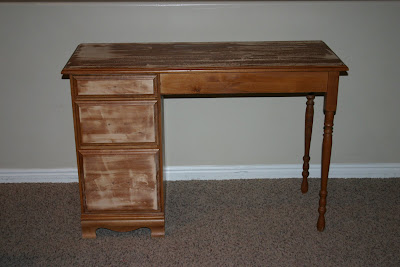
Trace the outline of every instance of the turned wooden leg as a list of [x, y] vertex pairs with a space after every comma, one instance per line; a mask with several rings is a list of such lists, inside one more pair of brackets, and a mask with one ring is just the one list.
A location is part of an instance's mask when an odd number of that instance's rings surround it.
[[317, 224], [317, 228], [319, 231], [323, 231], [325, 227], [325, 217], [324, 217], [326, 210], [327, 185], [331, 154], [333, 125], [334, 113], [333, 111], [326, 111], [325, 114], [324, 130], [323, 143], [322, 159], [321, 174], [321, 185], [319, 207], [319, 216]]
[[302, 193], [306, 193], [308, 190], [308, 183], [307, 179], [309, 175], [309, 165], [310, 157], [309, 155], [313, 124], [314, 110], [314, 102], [315, 96], [313, 95], [307, 95], [306, 109], [305, 118], [305, 150], [303, 160], [303, 170], [302, 174], [303, 178], [301, 186], [301, 189]]
[[321, 185], [319, 207], [319, 216], [317, 224], [317, 228], [319, 231], [323, 231], [325, 227], [325, 219], [326, 205], [327, 189], [328, 177], [330, 164], [332, 144], [332, 140], [333, 124], [334, 116], [336, 111], [337, 103], [338, 90], [339, 72], [330, 72], [328, 76], [327, 92], [325, 93], [324, 102], [324, 110], [325, 114], [324, 127], [324, 131], [322, 149], [321, 177]]

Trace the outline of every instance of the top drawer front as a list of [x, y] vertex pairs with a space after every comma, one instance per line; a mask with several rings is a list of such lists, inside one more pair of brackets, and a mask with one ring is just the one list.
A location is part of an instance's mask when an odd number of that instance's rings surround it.
[[112, 95], [154, 95], [155, 93], [154, 87], [156, 75], [137, 76], [139, 75], [119, 75], [117, 76], [107, 75], [105, 76], [75, 76], [76, 94], [79, 96]]

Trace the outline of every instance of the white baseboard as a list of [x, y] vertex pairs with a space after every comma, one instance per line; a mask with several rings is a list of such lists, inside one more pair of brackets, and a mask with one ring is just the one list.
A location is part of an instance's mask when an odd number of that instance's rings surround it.
[[71, 183], [78, 182], [78, 173], [76, 168], [63, 168], [61, 169], [0, 169], [0, 183]]
[[[302, 165], [298, 164], [281, 164], [279, 165], [243, 165], [221, 166], [167, 166], [164, 170], [165, 174], [164, 176], [166, 181], [187, 180], [213, 180], [236, 179], [254, 179], [301, 178]], [[78, 176], [76, 168], [65, 168], [63, 169], [0, 169], [0, 183], [69, 183], [78, 182]], [[383, 178], [400, 177], [400, 163], [376, 163], [374, 164], [331, 164], [329, 177], [334, 178]], [[320, 164], [312, 164], [310, 167], [310, 178], [316, 178], [320, 177]]]
[[[250, 179], [263, 178], [267, 179], [284, 178], [302, 178], [302, 165], [298, 164], [282, 164], [280, 165], [245, 165], [223, 166], [173, 166], [165, 168], [165, 172], [166, 180], [212, 180], [235, 179]], [[334, 178], [385, 178], [400, 177], [400, 163], [388, 164], [331, 164], [330, 168], [329, 177]], [[319, 178], [321, 170], [319, 164], [311, 164], [309, 171], [309, 178]]]

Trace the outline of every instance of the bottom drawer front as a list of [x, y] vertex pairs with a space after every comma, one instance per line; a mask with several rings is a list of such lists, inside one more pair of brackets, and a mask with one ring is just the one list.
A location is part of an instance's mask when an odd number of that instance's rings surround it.
[[85, 211], [155, 211], [159, 210], [159, 188], [158, 184], [159, 166], [158, 162], [159, 158], [159, 154], [158, 150], [142, 150], [140, 151], [81, 151], [81, 161], [83, 181], [83, 198]]

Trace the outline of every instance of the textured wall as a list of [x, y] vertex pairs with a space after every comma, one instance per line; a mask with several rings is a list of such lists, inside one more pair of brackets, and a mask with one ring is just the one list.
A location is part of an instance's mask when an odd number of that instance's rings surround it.
[[[0, 4], [0, 126], [0, 168], [64, 168], [76, 166], [75, 157], [72, 116], [68, 80], [61, 80], [60, 71], [77, 45], [82, 42], [138, 42], [183, 41], [324, 40], [350, 68], [349, 76], [341, 77], [338, 110], [335, 121], [332, 163], [391, 163], [400, 162], [400, 141], [399, 107], [400, 92], [398, 84], [400, 55], [400, 36], [396, 25], [400, 25], [400, 2], [391, 1], [281, 2], [238, 2], [174, 4], [131, 3], [117, 4], [106, 3]], [[284, 164], [300, 163], [303, 150], [303, 125], [305, 105], [305, 98], [222, 98], [218, 99], [165, 99], [165, 125], [166, 162], [168, 166], [185, 165]], [[311, 153], [312, 163], [319, 163], [322, 137], [322, 99], [318, 98], [315, 107], [314, 136]]]

